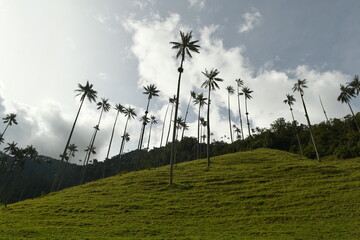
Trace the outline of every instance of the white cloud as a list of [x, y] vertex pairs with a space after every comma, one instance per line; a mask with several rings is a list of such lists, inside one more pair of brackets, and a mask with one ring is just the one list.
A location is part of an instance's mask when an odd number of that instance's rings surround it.
[[98, 74], [98, 78], [104, 81], [106, 81], [110, 79], [110, 75], [106, 73], [100, 72]]
[[190, 8], [195, 7], [200, 7], [198, 8], [203, 9], [205, 6], [205, 0], [188, 0], [189, 4], [190, 4]]
[[242, 15], [243, 19], [244, 17], [245, 22], [240, 26], [238, 31], [241, 33], [247, 32], [253, 29], [254, 29], [254, 27], [259, 25], [261, 21], [262, 17], [262, 16], [258, 10], [254, 8], [253, 8], [251, 12], [248, 12]]

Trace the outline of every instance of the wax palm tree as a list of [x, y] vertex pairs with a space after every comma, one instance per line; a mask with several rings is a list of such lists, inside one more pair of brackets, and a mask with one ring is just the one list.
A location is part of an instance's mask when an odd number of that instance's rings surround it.
[[180, 123], [181, 125], [182, 133], [183, 133], [181, 137], [180, 141], [182, 141], [184, 136], [184, 132], [189, 130], [189, 125], [186, 125], [188, 124], [184, 121]]
[[197, 94], [195, 99], [194, 102], [195, 106], [197, 104], [199, 105], [198, 112], [198, 125], [197, 123], [198, 129], [197, 138], [198, 142], [197, 147], [197, 158], [201, 157], [200, 156], [200, 135], [200, 116], [201, 108], [208, 103], [206, 103], [207, 98], [204, 97], [203, 93], [199, 94]]
[[[81, 96], [80, 99], [80, 106], [79, 108], [75, 119], [68, 139], [63, 152], [62, 156], [64, 157], [66, 154], [67, 149], [69, 145], [74, 129], [79, 115], [81, 109], [85, 99], [87, 98], [90, 102], [96, 101], [97, 96], [97, 92], [93, 89], [93, 85], [91, 83], [90, 85], [88, 81], [87, 82], [85, 86], [83, 86], [80, 84], [78, 84], [79, 89], [76, 89], [75, 92], [77, 92], [76, 96]], [[64, 161], [63, 157], [60, 161]]]
[[358, 130], [360, 133], [360, 129], [355, 117], [355, 115], [352, 108], [350, 104], [352, 96], [353, 97], [355, 97], [355, 89], [349, 86], [340, 85], [340, 90], [341, 92], [337, 99], [337, 100], [342, 102], [348, 104], [348, 105], [350, 109], [354, 120]]
[[129, 105], [129, 107], [124, 109], [124, 113], [127, 119], [126, 122], [123, 135], [122, 138], [119, 154], [119, 158], [120, 158], [123, 151], [124, 146], [125, 142], [124, 141], [124, 137], [127, 132], [126, 132], [129, 119], [133, 119], [137, 116], [135, 112], [135, 109], [130, 107]]
[[171, 104], [169, 100], [169, 102], [167, 106], [163, 122], [162, 129], [161, 137], [160, 146], [161, 148], [162, 144], [163, 138], [165, 126], [166, 120], [167, 115], [170, 104]]
[[234, 130], [234, 133], [236, 133], [236, 137], [237, 139], [241, 139], [241, 129], [234, 124], [233, 126]]
[[302, 148], [300, 140], [298, 134], [297, 127], [297, 123], [294, 117], [293, 112], [292, 105], [293, 107], [294, 103], [296, 100], [293, 95], [287, 94], [286, 93], [286, 98], [283, 102], [286, 104], [288, 104], [291, 112], [294, 128], [296, 136], [298, 142], [299, 148], [302, 157], [303, 155]]
[[165, 147], [168, 143], [171, 129], [171, 125], [173, 121], [172, 117], [173, 113], [174, 104], [176, 103], [176, 97], [174, 94], [173, 98], [169, 98], [169, 101], [171, 105], [171, 110], [170, 114], [169, 125], [167, 137]]
[[294, 84], [293, 89], [292, 87], [293, 92], [298, 91], [300, 94], [302, 101], [303, 107], [305, 112], [305, 116], [307, 120], [308, 125], [311, 138], [314, 148], [318, 160], [320, 163], [320, 158], [317, 150], [314, 138], [310, 121], [307, 111], [303, 96], [304, 94], [304, 92], [303, 88], [307, 88], [307, 84], [306, 86], [307, 80], [305, 79], [302, 80], [298, 79], [298, 81]]
[[[99, 128], [103, 113], [106, 112], [108, 112], [110, 110], [111, 106], [108, 102], [110, 100], [103, 98], [102, 98], [100, 102], [97, 103], [97, 110], [101, 109], [97, 125], [95, 127], [94, 133], [89, 146], [90, 148], [94, 146], [94, 144], [96, 137], [97, 133], [100, 129]], [[85, 165], [89, 163], [88, 162], [92, 153], [92, 151], [88, 151]]]
[[219, 89], [218, 83], [216, 82], [221, 82], [224, 80], [216, 76], [220, 73], [219, 72], [217, 69], [212, 69], [211, 71], [207, 71], [205, 68], [205, 72], [202, 72], [205, 77], [207, 78], [203, 84], [202, 83], [201, 87], [208, 88], [208, 100], [207, 119], [207, 163], [209, 168], [210, 166], [210, 105], [211, 101], [210, 98], [211, 92], [213, 89], [213, 92], [217, 88]]
[[320, 103], [324, 114], [326, 119], [326, 122], [329, 123], [329, 118], [328, 120], [327, 113], [326, 112], [323, 104], [320, 95], [319, 97]]
[[188, 57], [192, 58], [191, 52], [194, 52], [199, 53], [199, 50], [200, 46], [196, 44], [199, 40], [192, 41], [192, 32], [185, 34], [184, 33], [180, 31], [181, 41], [182, 42], [171, 42], [169, 43], [173, 45], [172, 48], [177, 50], [176, 58], [182, 57], [181, 58], [180, 66], [178, 69], [179, 75], [178, 77], [177, 90], [175, 108], [174, 120], [173, 133], [173, 143], [171, 148], [170, 167], [170, 172], [169, 183], [172, 184], [173, 170], [175, 144], [176, 126], [176, 120], [178, 116], [178, 109], [180, 93], [180, 87], [181, 77], [183, 70], [183, 64], [185, 60], [185, 55], [190, 56]]
[[149, 148], [151, 135], [152, 125], [159, 123], [158, 122], [155, 116], [151, 116], [150, 119], [150, 127], [148, 139], [147, 148], [148, 150]]
[[248, 116], [249, 112], [248, 114], [247, 103], [248, 98], [249, 100], [253, 97], [250, 95], [253, 91], [249, 89], [251, 88], [245, 87], [243, 87], [242, 90], [243, 93], [245, 98], [245, 104], [246, 116], [247, 120], [248, 130], [249, 137], [251, 137], [250, 126], [250, 124]]
[[73, 143], [74, 144], [70, 144], [68, 147], [69, 161], [70, 161], [72, 157], [75, 157], [75, 153], [78, 151], [77, 146]]
[[[190, 96], [189, 101], [187, 107], [187, 108], [184, 119], [185, 124], [186, 124], [187, 118], [188, 113], [191, 101], [191, 100], [196, 98], [196, 93], [194, 91], [190, 91]], [[185, 128], [181, 128], [183, 129], [181, 139], [183, 139], [185, 130]]]
[[244, 133], [243, 129], [242, 118], [240, 104], [240, 96], [244, 94], [241, 91], [240, 93], [240, 88], [242, 88], [244, 84], [244, 81], [239, 78], [235, 80], [237, 84], [237, 93], [238, 107], [239, 117], [240, 125], [241, 129], [242, 139], [244, 139]]
[[348, 82], [348, 86], [352, 88], [356, 94], [357, 95], [359, 95], [360, 91], [360, 85], [359, 76], [357, 75], [356, 74], [354, 78], [349, 84]]
[[[145, 87], [144, 88], [145, 91], [142, 93], [148, 95], [148, 100], [146, 109], [145, 114], [145, 118], [147, 118], [148, 111], [149, 107], [150, 101], [154, 96], [159, 96], [158, 93], [160, 92], [154, 84], [151, 84]], [[138, 149], [141, 149], [142, 147], [143, 139], [145, 130], [145, 126], [146, 126], [148, 122], [144, 121], [143, 120], [142, 125], [141, 133], [138, 145]]]
[[11, 125], [13, 124], [17, 125], [18, 123], [16, 119], [16, 116], [18, 116], [14, 113], [9, 113], [11, 114], [7, 114], [6, 117], [3, 118], [3, 123], [7, 123], [7, 124], [4, 130], [0, 136], [1, 142], [3, 142], [3, 137], [6, 131], [9, 126], [13, 126]]
[[179, 116], [176, 121], [176, 129], [177, 127], [176, 135], [176, 139], [175, 137], [176, 141], [178, 139], [178, 135], [179, 131], [183, 128], [181, 127], [184, 126], [185, 122], [183, 118], [180, 116]]
[[[106, 160], [109, 159], [109, 155], [111, 147], [114, 134], [116, 125], [118, 118], [118, 117], [120, 113], [124, 113], [124, 106], [121, 104], [116, 104], [114, 109], [117, 111], [115, 119], [112, 130], [110, 141], [107, 153]], [[105, 163], [104, 165], [104, 170], [105, 168]]]
[[228, 93], [228, 113], [229, 125], [230, 133], [231, 143], [233, 143], [232, 127], [231, 122], [231, 116], [230, 112], [231, 114], [230, 105], [230, 95], [233, 95], [235, 92], [234, 88], [231, 86], [227, 86], [226, 89]]
[[[144, 115], [139, 119], [140, 121], [141, 123], [142, 121], [142, 126], [143, 126], [147, 125], [150, 121], [150, 119], [146, 114]], [[142, 137], [143, 133], [142, 129], [140, 133], [140, 138]], [[142, 147], [143, 146], [138, 146], [138, 149], [141, 149]], [[139, 142], [140, 144], [140, 141]]]

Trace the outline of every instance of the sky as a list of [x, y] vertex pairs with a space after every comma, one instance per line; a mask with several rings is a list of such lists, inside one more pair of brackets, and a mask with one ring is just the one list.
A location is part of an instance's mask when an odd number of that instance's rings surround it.
[[[139, 119], [144, 113], [148, 98], [143, 93], [143, 87], [154, 83], [160, 91], [159, 96], [151, 99], [149, 115], [157, 117], [158, 122], [152, 129], [150, 148], [160, 146], [161, 130], [169, 98], [176, 94], [179, 60], [169, 42], [180, 41], [179, 31], [193, 32], [193, 40], [199, 40], [200, 52], [185, 60], [180, 93], [179, 115], [184, 117], [191, 90], [200, 93], [208, 91], [200, 86], [206, 79], [202, 73], [206, 70], [218, 69], [220, 78], [225, 79], [220, 84], [220, 88], [212, 93], [210, 126], [216, 140], [228, 141], [229, 133], [227, 110], [227, 86], [236, 87], [235, 79], [241, 78], [253, 92], [248, 104], [249, 119], [252, 127], [268, 128], [272, 122], [281, 117], [291, 121], [290, 111], [283, 101], [287, 94], [293, 94], [297, 100], [293, 108], [295, 117], [300, 123], [307, 124], [298, 92], [292, 93], [292, 88], [297, 79], [307, 79], [308, 83], [304, 98], [308, 109], [311, 122], [315, 124], [325, 120], [319, 99], [320, 95], [329, 118], [341, 118], [350, 113], [348, 107], [335, 100], [340, 93], [339, 86], [352, 80], [359, 73], [360, 57], [360, 2], [356, 0], [306, 0], [300, 1], [290, 0], [229, 0], [225, 1], [211, 0], [80, 0], [76, 1], [66, 0], [51, 1], [45, 0], [0, 0], [0, 116], [16, 112], [19, 124], [10, 127], [4, 135], [5, 141], [1, 149], [9, 142], [16, 141], [21, 148], [31, 144], [43, 155], [57, 157], [63, 151], [80, 103], [73, 90], [89, 81], [97, 92], [98, 100], [106, 97], [114, 108], [116, 103], [135, 108], [138, 117], [129, 122], [130, 141], [125, 145], [125, 151], [131, 151], [137, 147], [141, 126]], [[95, 103], [85, 102], [71, 141], [79, 148], [74, 161], [85, 158], [84, 150], [89, 142], [100, 113]], [[97, 154], [93, 157], [101, 161], [105, 157], [116, 112], [113, 108], [110, 112], [104, 114], [95, 143]], [[117, 125], [110, 155], [118, 154], [126, 118], [120, 114]], [[185, 136], [197, 136], [197, 106], [191, 104], [188, 119], [189, 130]], [[232, 122], [239, 126], [237, 95], [232, 95], [230, 100]], [[360, 111], [359, 97], [352, 100], [354, 111]], [[147, 126], [143, 142], [147, 143], [149, 126]], [[245, 113], [244, 99], [240, 98], [241, 108]], [[200, 114], [205, 117], [206, 106]], [[243, 121], [245, 137], [247, 132]]]

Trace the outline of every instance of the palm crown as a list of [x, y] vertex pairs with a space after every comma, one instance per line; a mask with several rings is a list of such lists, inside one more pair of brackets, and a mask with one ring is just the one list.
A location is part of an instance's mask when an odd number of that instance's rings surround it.
[[355, 93], [353, 88], [346, 86], [340, 84], [340, 88], [341, 92], [337, 99], [337, 100], [342, 102], [342, 103], [346, 102], [344, 103], [349, 103], [352, 97], [355, 97]]
[[230, 95], [233, 95], [235, 92], [234, 88], [231, 86], [227, 86], [226, 89]]
[[11, 126], [13, 123], [17, 125], [18, 123], [16, 119], [16, 117], [17, 115], [13, 113], [9, 114], [8, 113], [4, 119], [3, 117], [3, 122], [6, 123], [7, 123]]
[[129, 105], [129, 107], [124, 109], [124, 113], [127, 118], [135, 118], [137, 116], [135, 112], [135, 109], [130, 107]]
[[287, 94], [286, 95], [287, 98], [283, 101], [284, 103], [290, 105], [288, 106], [292, 106], [296, 100], [293, 95]]
[[97, 103], [97, 109], [102, 109], [106, 112], [108, 112], [110, 110], [111, 106], [108, 102], [109, 99], [102, 98], [100, 102]]
[[247, 87], [244, 87], [243, 86], [242, 91], [244, 94], [246, 99], [250, 99], [253, 97], [250, 95], [253, 91], [249, 89], [251, 88]]
[[116, 104], [114, 108], [115, 110], [121, 113], [125, 113], [124, 112], [125, 107], [121, 104]]
[[145, 87], [143, 87], [145, 91], [142, 93], [148, 95], [148, 99], [150, 99], [154, 96], [159, 96], [158, 94], [160, 91], [156, 89], [157, 87], [153, 84], [151, 84]]
[[354, 88], [354, 93], [355, 91], [357, 96], [358, 95], [360, 91], [360, 85], [359, 76], [357, 75], [356, 74], [353, 80], [353, 81], [350, 82], [349, 85], [353, 90]]
[[150, 116], [150, 120], [151, 124], [157, 124], [158, 122], [155, 116]]
[[194, 52], [199, 53], [199, 50], [200, 46], [195, 44], [199, 41], [198, 40], [192, 41], [191, 42], [192, 36], [192, 32], [185, 34], [184, 33], [180, 31], [181, 41], [182, 42], [170, 42], [170, 44], [173, 44], [173, 49], [177, 49], [176, 59], [177, 58], [181, 55], [183, 60], [185, 56], [185, 52], [191, 59], [192, 57], [191, 52]]
[[242, 87], [244, 85], [244, 81], [241, 79], [237, 79], [235, 80], [238, 86], [238, 87]]
[[200, 108], [201, 107], [206, 104], [207, 104], [206, 102], [207, 98], [204, 97], [203, 93], [199, 94], [198, 94], [195, 99], [194, 101], [195, 105], [198, 104], [200, 104]]
[[294, 84], [293, 89], [292, 87], [293, 92], [297, 91], [300, 92], [301, 95], [305, 94], [304, 93], [303, 88], [307, 88], [307, 84], [306, 86], [307, 80], [305, 79], [302, 80], [298, 79], [297, 83]]
[[83, 86], [80, 84], [78, 84], [79, 89], [75, 90], [75, 92], [77, 92], [76, 96], [82, 95], [81, 96], [81, 101], [83, 101], [87, 97], [90, 102], [95, 101], [96, 101], [97, 95], [97, 91], [93, 90], [93, 84], [89, 84], [88, 80], [85, 86]]
[[200, 86], [203, 87], [208, 88], [208, 86], [211, 90], [215, 90], [217, 87], [218, 89], [221, 87], [219, 87], [217, 82], [221, 82], [224, 80], [220, 78], [215, 77], [220, 73], [217, 69], [213, 69], [209, 72], [206, 68], [204, 73], [203, 71], [202, 73], [206, 76], [207, 80]]

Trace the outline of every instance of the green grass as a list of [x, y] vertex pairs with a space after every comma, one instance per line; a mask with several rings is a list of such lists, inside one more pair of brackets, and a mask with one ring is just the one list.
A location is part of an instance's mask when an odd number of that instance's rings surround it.
[[320, 163], [285, 152], [266, 149], [260, 149], [249, 152], [230, 154], [212, 158], [211, 170], [206, 169], [206, 159], [179, 164], [174, 168], [174, 186], [168, 187], [168, 167], [159, 168], [124, 174], [68, 189], [39, 198], [10, 205], [6, 208], [0, 206], [0, 239], [224, 239], [360, 239], [360, 158], [347, 160], [325, 159]]

